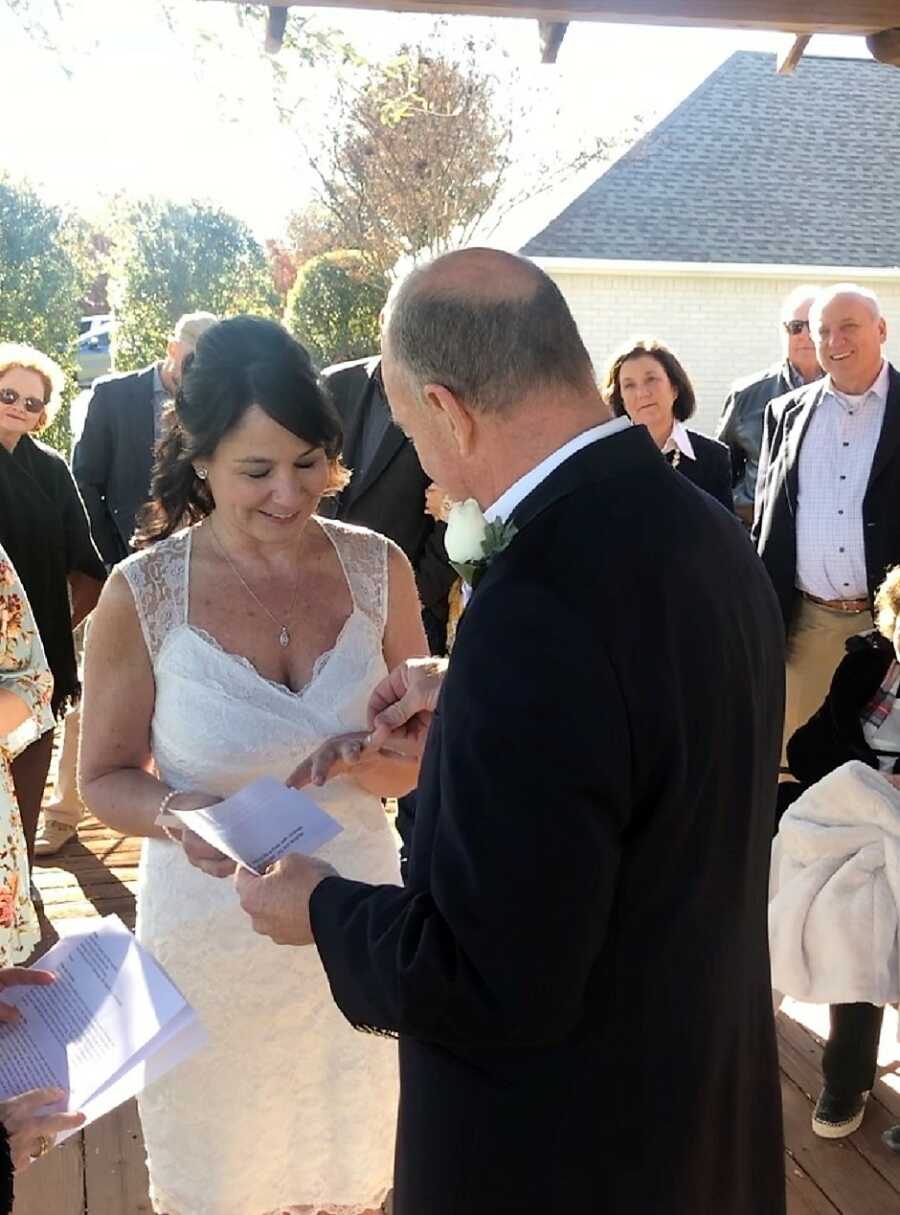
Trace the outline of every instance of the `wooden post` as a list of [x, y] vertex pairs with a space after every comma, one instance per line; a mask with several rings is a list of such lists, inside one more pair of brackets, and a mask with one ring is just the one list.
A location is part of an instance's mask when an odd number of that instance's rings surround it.
[[811, 39], [811, 35], [807, 34], [795, 35], [792, 45], [778, 56], [776, 68], [776, 73], [783, 76], [792, 75], [796, 67], [803, 55]]
[[287, 7], [269, 7], [268, 11], [265, 42], [265, 51], [270, 54], [276, 54], [281, 49], [287, 21], [288, 11]]
[[539, 21], [539, 32], [541, 52], [541, 61], [545, 64], [555, 64], [563, 40], [568, 26], [568, 22], [559, 22]]

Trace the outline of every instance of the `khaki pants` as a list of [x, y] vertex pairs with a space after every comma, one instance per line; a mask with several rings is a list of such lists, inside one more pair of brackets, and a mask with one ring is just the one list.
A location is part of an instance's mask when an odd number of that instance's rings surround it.
[[[87, 812], [79, 796], [77, 784], [77, 764], [80, 740], [81, 713], [79, 708], [67, 715], [61, 727], [63, 734], [56, 789], [54, 800], [44, 803], [43, 812], [48, 817], [76, 828]], [[76, 654], [81, 667], [86, 629], [86, 621], [75, 632]]]
[[850, 636], [873, 629], [873, 619], [870, 611], [854, 614], [833, 610], [798, 596], [798, 605], [787, 643], [785, 719], [783, 741], [782, 766], [786, 764], [785, 753], [787, 742], [798, 728], [806, 723], [820, 707], [828, 692], [835, 670], [845, 655], [845, 643]]

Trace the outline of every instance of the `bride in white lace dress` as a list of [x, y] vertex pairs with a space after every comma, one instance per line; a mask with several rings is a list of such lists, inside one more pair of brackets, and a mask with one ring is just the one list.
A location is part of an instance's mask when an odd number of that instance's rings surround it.
[[[336, 1010], [315, 948], [290, 954], [253, 932], [229, 881], [216, 880], [217, 864], [192, 855], [199, 867], [155, 823], [164, 798], [183, 810], [225, 797], [262, 774], [286, 779], [301, 760], [335, 734], [365, 729], [368, 695], [390, 666], [426, 651], [412, 571], [400, 551], [377, 534], [320, 519], [314, 513], [322, 494], [341, 483], [340, 426], [302, 350], [279, 326], [253, 318], [236, 318], [204, 333], [177, 398], [175, 424], [162, 444], [145, 538], [156, 542], [124, 563], [109, 581], [93, 621], [87, 653], [81, 767], [84, 800], [100, 818], [128, 834], [145, 836], [138, 895], [138, 933], [194, 1006], [210, 1035], [210, 1046], [147, 1091], [140, 1102], [155, 1211], [171, 1215], [258, 1215], [283, 1211], [359, 1213], [377, 1209], [391, 1184], [398, 1084], [394, 1042], [352, 1030]], [[405, 792], [416, 783], [414, 761], [375, 754], [314, 795], [345, 829], [319, 854], [346, 875], [377, 883], [399, 883], [397, 849], [380, 798]]]

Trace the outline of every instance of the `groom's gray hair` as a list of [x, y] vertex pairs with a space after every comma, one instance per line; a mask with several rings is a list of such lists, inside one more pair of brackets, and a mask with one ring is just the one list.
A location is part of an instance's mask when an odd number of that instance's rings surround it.
[[420, 391], [426, 383], [440, 384], [477, 410], [502, 411], [542, 387], [562, 386], [589, 391], [595, 383], [592, 363], [570, 311], [557, 285], [528, 259], [490, 249], [471, 249], [447, 255], [412, 272], [393, 289], [387, 305], [385, 335], [390, 351]]

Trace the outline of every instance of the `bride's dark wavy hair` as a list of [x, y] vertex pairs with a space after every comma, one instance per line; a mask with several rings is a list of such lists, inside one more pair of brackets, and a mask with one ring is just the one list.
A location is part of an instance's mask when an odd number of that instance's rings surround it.
[[180, 384], [164, 436], [157, 446], [150, 500], [140, 513], [135, 545], [143, 548], [208, 515], [215, 506], [208, 484], [196, 475], [194, 462], [211, 458], [222, 439], [238, 425], [249, 408], [254, 404], [291, 433], [325, 452], [331, 469], [326, 494], [334, 494], [350, 479], [340, 459], [343, 436], [340, 418], [306, 351], [281, 325], [265, 319], [246, 315], [219, 322], [201, 334], [195, 352], [185, 357]]

